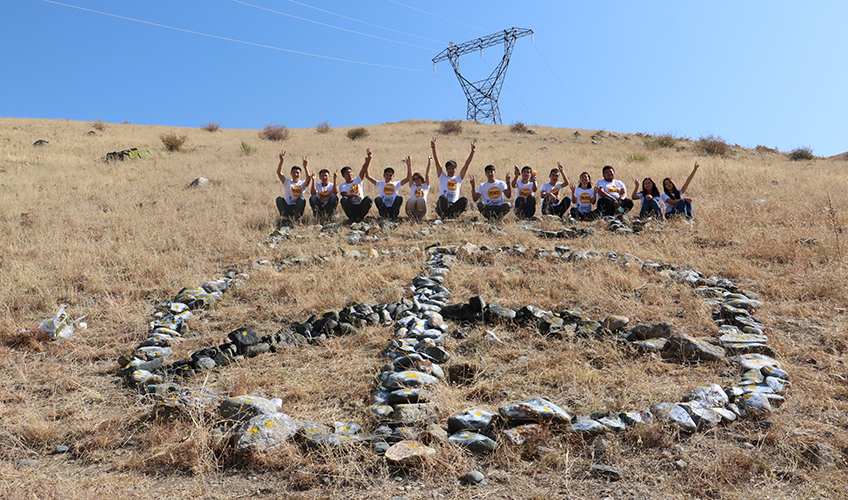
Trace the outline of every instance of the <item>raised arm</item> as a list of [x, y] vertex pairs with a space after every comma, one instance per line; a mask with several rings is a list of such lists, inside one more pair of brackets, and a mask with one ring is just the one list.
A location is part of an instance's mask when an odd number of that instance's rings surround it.
[[311, 187], [310, 194], [312, 195], [316, 195], [318, 194], [316, 184], [315, 175], [314, 173], [309, 176], [309, 178], [311, 182]]
[[538, 186], [537, 179], [535, 174], [531, 174], [532, 188], [531, 187], [532, 191], [530, 192], [535, 193], [537, 190], [538, 192]]
[[372, 157], [372, 153], [369, 147], [366, 151], [366, 157], [362, 167], [359, 174], [360, 179], [365, 179], [369, 180], [372, 184], [376, 185], [376, 180], [370, 174], [368, 170]]
[[560, 173], [563, 178], [562, 185], [565, 186], [569, 186], [570, 184], [569, 180], [565, 173], [564, 174], [563, 166], [561, 162], [557, 162], [557, 167]]
[[432, 158], [434, 159], [435, 163], [437, 176], [440, 177], [442, 173], [442, 167], [437, 155], [436, 146], [436, 137], [433, 137], [430, 144], [431, 148]]
[[507, 199], [511, 198], [512, 196], [512, 186], [510, 182], [510, 176], [511, 175], [507, 174], [505, 180], [507, 187], [507, 188], [504, 194]]
[[508, 180], [507, 183], [508, 185], [513, 188], [517, 186], [517, 182], [520, 174], [520, 171], [518, 165], [514, 165], [514, 177], [511, 183]]
[[460, 179], [464, 179], [464, 178], [471, 163], [476, 149], [476, 141], [471, 141], [471, 150], [467, 159], [463, 167], [460, 172]]
[[333, 186], [330, 194], [334, 194], [338, 195], [339, 193], [337, 180], [338, 174], [338, 172], [334, 171], [333, 176]]
[[428, 162], [425, 173], [425, 183], [428, 187], [430, 184], [430, 175], [431, 165], [433, 161], [433, 157], [431, 154], [428, 158]]
[[279, 163], [276, 172], [279, 179], [284, 185], [286, 181], [286, 178], [283, 172], [283, 166], [285, 158], [286, 151], [283, 149], [279, 155]]
[[310, 184], [314, 184], [314, 176], [309, 173], [308, 166], [308, 160], [307, 156], [302, 156], [302, 164], [306, 179], [305, 186], [309, 186]]
[[400, 183], [401, 187], [402, 186], [406, 184], [412, 185], [412, 181], [411, 156], [408, 155], [405, 159], [405, 161], [407, 165], [407, 176], [406, 178], [401, 180]]
[[699, 167], [699, 163], [696, 161], [693, 169], [683, 186], [680, 190], [681, 193], [685, 193], [687, 191], [688, 187], [694, 176]]
[[477, 191], [476, 181], [474, 176], [473, 175], [469, 178], [472, 190], [472, 197], [474, 202], [478, 202], [482, 195], [479, 193]]
[[640, 197], [638, 196], [640, 184], [640, 180], [638, 178], [636, 179], [635, 180], [635, 186], [634, 191], [631, 197], [634, 200], [636, 200]]

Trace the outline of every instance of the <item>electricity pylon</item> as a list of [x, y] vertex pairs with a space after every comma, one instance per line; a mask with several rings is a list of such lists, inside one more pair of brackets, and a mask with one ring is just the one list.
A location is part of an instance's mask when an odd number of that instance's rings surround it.
[[[435, 63], [448, 59], [451, 64], [468, 100], [467, 113], [467, 121], [490, 121], [496, 124], [502, 124], [498, 104], [498, 100], [502, 87], [512, 51], [516, 40], [527, 35], [534, 35], [532, 30], [513, 27], [496, 33], [457, 45], [453, 42], [433, 59], [435, 73]], [[479, 49], [482, 57], [482, 49], [500, 44], [504, 44], [504, 55], [501, 61], [488, 78], [472, 83], [461, 74], [459, 64], [459, 57]]]

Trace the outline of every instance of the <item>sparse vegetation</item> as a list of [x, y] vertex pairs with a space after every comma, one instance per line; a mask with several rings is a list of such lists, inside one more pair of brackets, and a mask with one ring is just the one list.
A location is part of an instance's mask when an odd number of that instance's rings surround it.
[[356, 127], [349, 130], [346, 135], [349, 139], [354, 140], [365, 138], [369, 136], [369, 132], [367, 128], [363, 127]]
[[187, 136], [183, 135], [182, 136], [175, 134], [162, 134], [160, 138], [167, 151], [172, 152], [177, 152], [181, 151], [187, 140]]
[[648, 162], [650, 157], [642, 153], [637, 152], [633, 152], [628, 154], [625, 158], [625, 162], [629, 163], [633, 163]]
[[259, 137], [264, 140], [277, 141], [282, 141], [287, 140], [290, 136], [290, 132], [285, 125], [275, 124], [268, 124], [263, 130], [259, 132]]
[[696, 149], [708, 155], [715, 156], [726, 156], [731, 152], [731, 148], [721, 137], [722, 136], [709, 135], [700, 137], [696, 144]]
[[669, 133], [659, 135], [655, 136], [651, 136], [643, 141], [644, 146], [650, 150], [654, 150], [662, 148], [671, 148], [676, 145], [677, 141], [673, 134]]
[[241, 148], [243, 153], [248, 156], [257, 151], [257, 149], [244, 141], [241, 141]]
[[462, 132], [462, 120], [444, 120], [439, 123], [439, 126], [437, 132], [442, 135], [459, 134]]
[[332, 129], [329, 123], [325, 119], [325, 121], [319, 123], [316, 127], [316, 132], [320, 134], [324, 134], [328, 133], [332, 131]]
[[755, 151], [759, 152], [760, 153], [765, 153], [776, 154], [780, 151], [776, 148], [771, 148], [761, 145], [757, 145], [755, 149]]
[[199, 127], [203, 130], [210, 132], [215, 132], [219, 130], [220, 128], [220, 123], [218, 122], [209, 122]]
[[515, 121], [509, 128], [510, 132], [522, 134], [527, 132], [528, 128], [524, 123], [520, 121]]
[[798, 161], [811, 160], [815, 159], [812, 149], [808, 147], [797, 147], [790, 151], [789, 158], [793, 161]]
[[107, 124], [98, 119], [92, 125], [93, 128], [97, 130], [102, 132], [103, 131], [107, 128]]

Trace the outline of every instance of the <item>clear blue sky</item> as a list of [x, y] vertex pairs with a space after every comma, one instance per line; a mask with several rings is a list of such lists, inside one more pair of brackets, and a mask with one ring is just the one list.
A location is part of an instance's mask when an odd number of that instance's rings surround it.
[[[846, 63], [848, 2], [837, 0], [805, 2], [778, 1], [640, 2], [377, 0], [344, 1], [318, 0], [145, 0], [62, 0], [65, 4], [195, 32], [191, 33], [75, 9], [42, 0], [3, 0], [0, 10], [0, 117], [59, 118], [193, 127], [212, 121], [226, 128], [261, 128], [270, 123], [282, 123], [292, 128], [311, 127], [327, 119], [332, 126], [368, 125], [407, 119], [465, 119], [466, 102], [450, 64], [441, 62], [434, 75], [431, 60], [452, 41], [459, 43], [514, 26], [535, 30], [535, 44], [527, 37], [517, 41], [500, 101], [503, 122], [626, 132], [671, 133], [696, 138], [710, 133], [749, 148], [760, 144], [786, 151], [799, 146], [810, 146], [817, 155], [828, 156], [848, 151], [846, 132], [848, 67]], [[485, 78], [503, 55], [501, 46], [461, 58], [462, 70], [473, 80]], [[372, 66], [276, 50], [282, 49], [380, 65]]]

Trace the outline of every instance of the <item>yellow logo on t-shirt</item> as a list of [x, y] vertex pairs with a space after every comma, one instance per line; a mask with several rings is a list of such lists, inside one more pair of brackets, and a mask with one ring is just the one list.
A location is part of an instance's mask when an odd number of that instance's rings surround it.
[[447, 183], [447, 189], [450, 191], [456, 191], [458, 183], [455, 179], [450, 179]]
[[349, 194], [354, 195], [358, 195], [359, 193], [359, 186], [358, 184], [354, 184], [350, 186], [349, 190]]
[[291, 189], [293, 197], [297, 198], [301, 196], [302, 192], [302, 186], [298, 185], [296, 186], [293, 185]]
[[318, 194], [320, 201], [325, 202], [329, 201], [331, 195], [331, 191], [322, 191]]
[[498, 199], [501, 197], [501, 190], [499, 187], [493, 186], [488, 189], [488, 195], [491, 200]]
[[610, 186], [609, 184], [608, 191], [610, 193], [614, 193], [619, 194], [621, 193], [621, 189], [616, 185], [615, 184], [611, 184]]
[[522, 197], [529, 197], [531, 194], [531, 189], [529, 188], [521, 188], [519, 192], [519, 195]]
[[395, 194], [394, 184], [388, 184], [388, 183], [383, 187], [383, 192], [385, 196], [391, 196]]
[[424, 189], [418, 188], [416, 188], [414, 192], [415, 196], [415, 198], [423, 198], [424, 196]]
[[589, 204], [591, 203], [591, 199], [592, 197], [590, 193], [581, 193], [579, 199], [580, 197], [580, 203], [583, 204]]
[[555, 197], [558, 197], [559, 192], [559, 188], [552, 188], [549, 194]]

